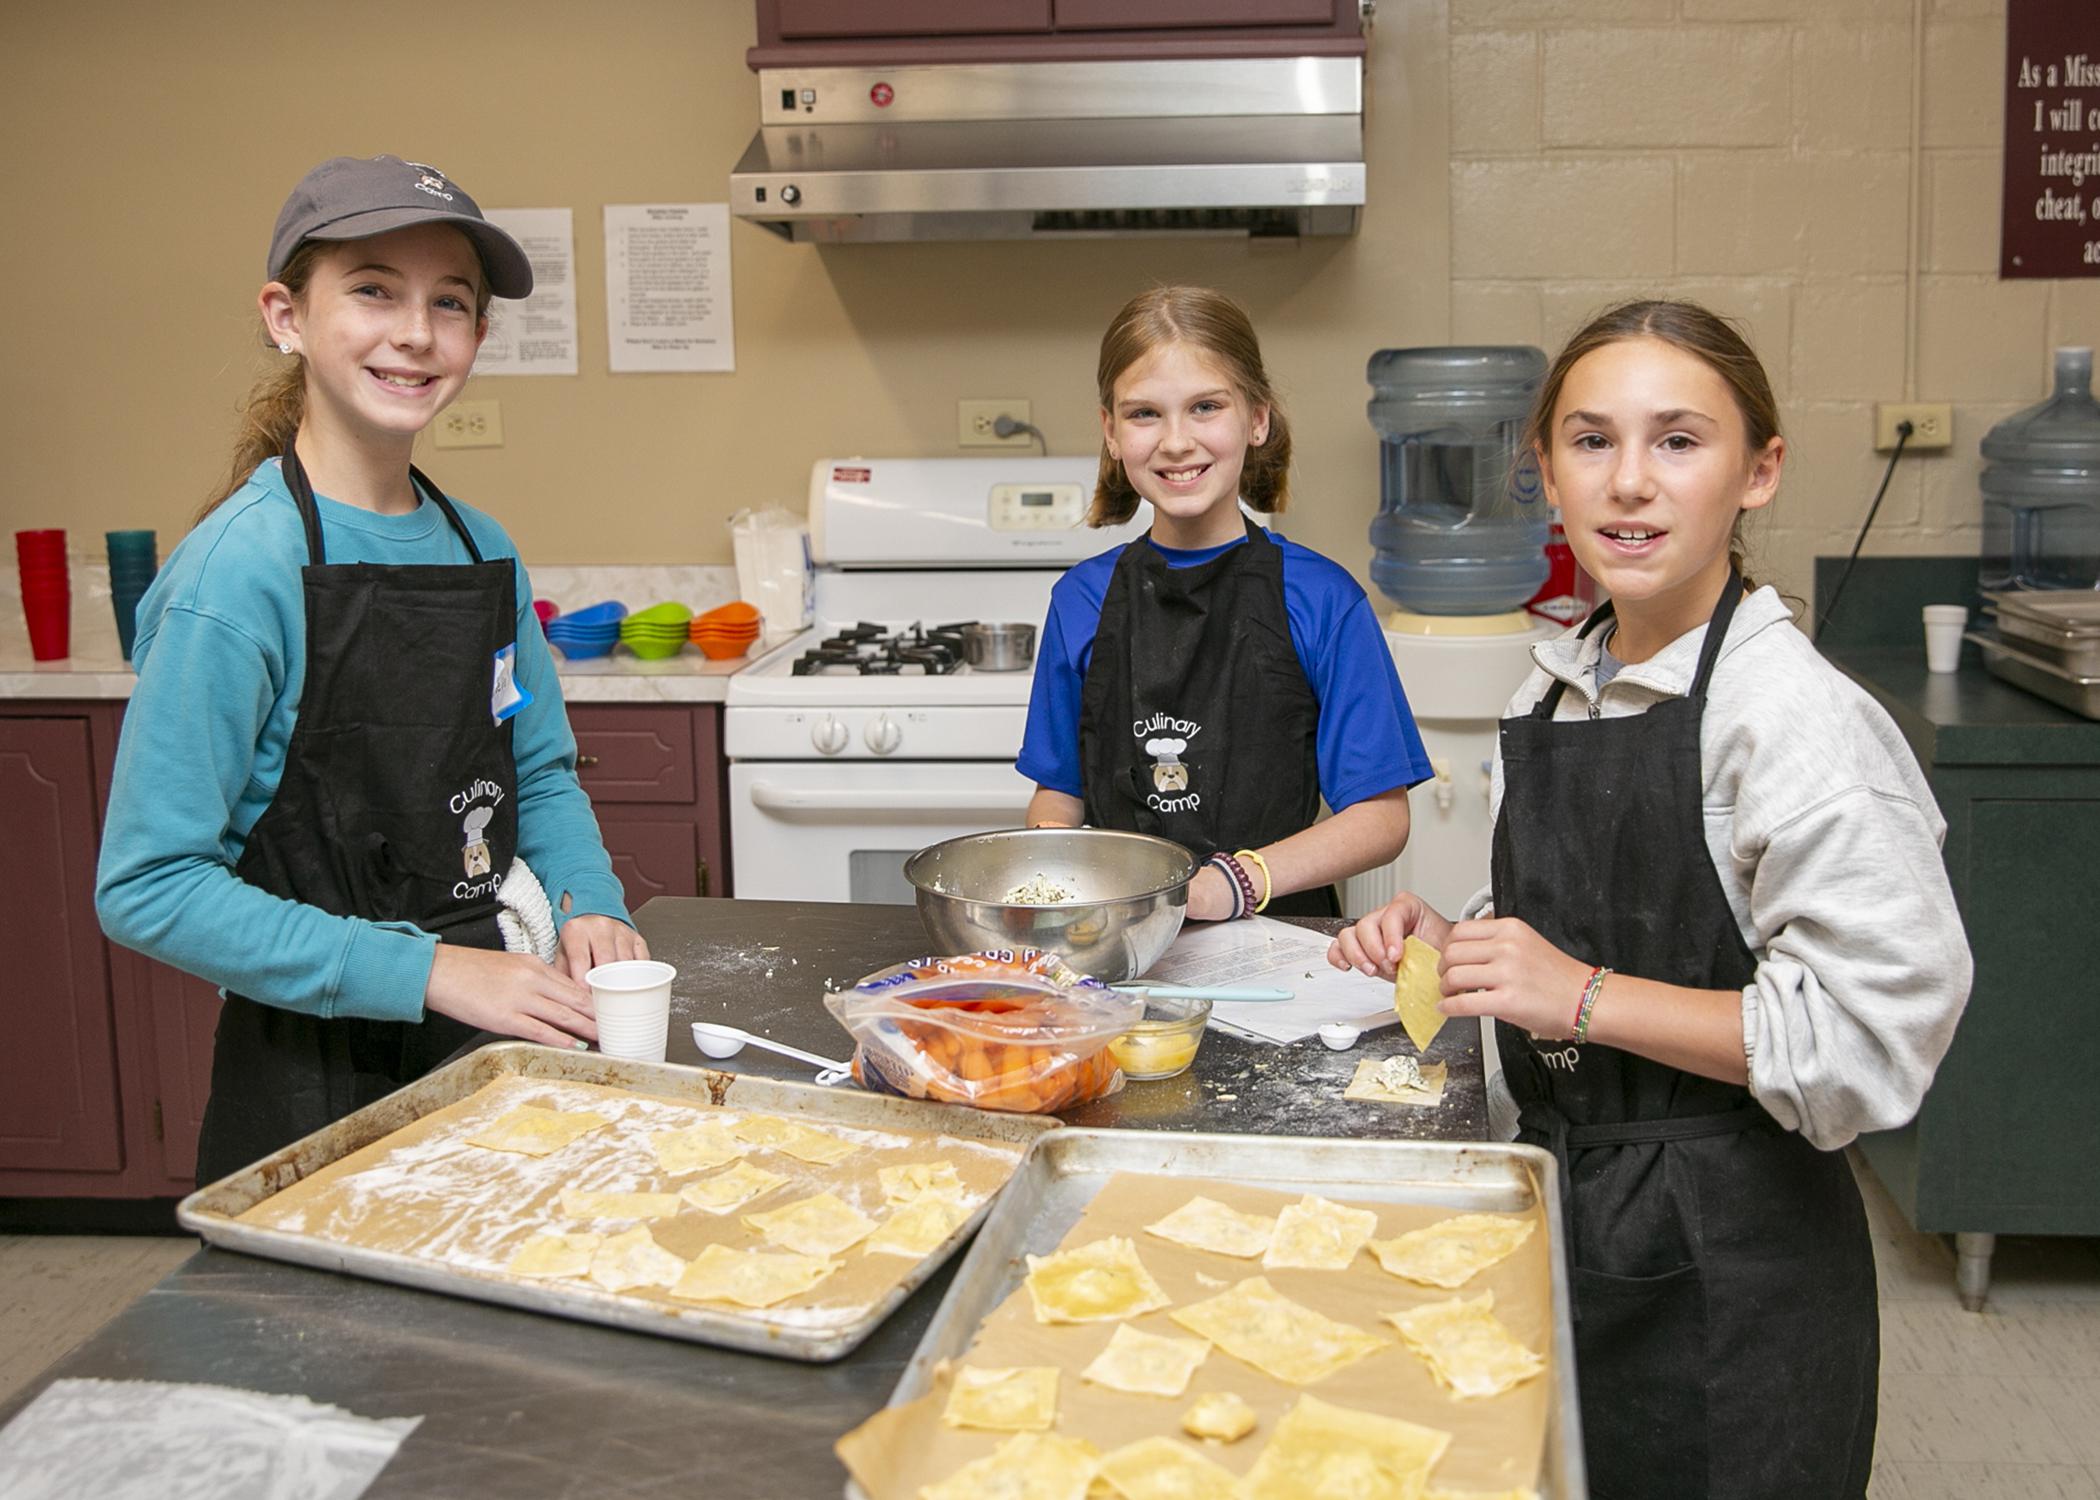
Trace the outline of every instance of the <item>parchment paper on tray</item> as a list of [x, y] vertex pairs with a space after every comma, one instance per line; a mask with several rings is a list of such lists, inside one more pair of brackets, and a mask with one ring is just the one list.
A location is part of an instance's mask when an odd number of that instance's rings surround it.
[[356, 1500], [422, 1420], [421, 1416], [369, 1419], [298, 1396], [271, 1395], [220, 1386], [66, 1378], [53, 1383], [0, 1431], [0, 1494], [15, 1500], [274, 1500]]
[[[718, 1107], [570, 1080], [504, 1076], [273, 1195], [239, 1215], [237, 1222], [428, 1262], [466, 1278], [520, 1280], [514, 1258], [535, 1237], [625, 1234], [640, 1225], [666, 1253], [688, 1262], [712, 1245], [739, 1252], [777, 1250], [747, 1217], [828, 1192], [862, 1215], [885, 1222], [895, 1213], [879, 1173], [911, 1164], [951, 1163], [957, 1183], [956, 1201], [974, 1208], [999, 1191], [1021, 1157], [1018, 1145], [934, 1133], [879, 1129], [802, 1115], [801, 1125], [851, 1149], [835, 1163], [813, 1162], [763, 1143], [773, 1135], [746, 1122], [782, 1123], [757, 1110]], [[642, 1282], [607, 1291], [608, 1277], [533, 1275], [531, 1284], [741, 1318], [774, 1327], [825, 1328], [852, 1322], [914, 1270], [920, 1257], [847, 1248], [836, 1256], [836, 1268], [810, 1290], [765, 1309], [676, 1299], [669, 1283]], [[600, 1115], [608, 1121], [542, 1156], [489, 1148], [469, 1140], [519, 1106]], [[665, 1135], [710, 1125], [757, 1136], [729, 1166], [667, 1171], [660, 1151]], [[741, 1164], [761, 1167], [770, 1183], [728, 1212], [704, 1212], [679, 1192]]]
[[[1103, 1350], [1118, 1324], [1038, 1325], [1024, 1284], [1009, 1294], [982, 1324], [963, 1364], [1002, 1367], [1053, 1366], [1060, 1370], [1054, 1433], [1089, 1440], [1105, 1453], [1156, 1434], [1185, 1440], [1180, 1417], [1202, 1394], [1231, 1391], [1246, 1399], [1258, 1416], [1253, 1433], [1231, 1444], [1200, 1443], [1203, 1455], [1239, 1476], [1247, 1473], [1299, 1395], [1450, 1432], [1454, 1440], [1431, 1474], [1436, 1488], [1494, 1492], [1537, 1483], [1552, 1392], [1550, 1374], [1534, 1378], [1499, 1396], [1461, 1401], [1440, 1385], [1423, 1361], [1401, 1345], [1382, 1315], [1450, 1299], [1454, 1293], [1393, 1277], [1366, 1250], [1343, 1271], [1295, 1270], [1188, 1247], [1146, 1233], [1144, 1229], [1199, 1194], [1244, 1213], [1274, 1216], [1301, 1195], [1215, 1181], [1123, 1173], [1112, 1176], [1061, 1242], [1061, 1248], [1126, 1235], [1173, 1305], [1129, 1320], [1129, 1326], [1149, 1334], [1187, 1336], [1170, 1314], [1257, 1275], [1285, 1298], [1380, 1338], [1386, 1346], [1305, 1387], [1290, 1386], [1213, 1347], [1178, 1398], [1136, 1395], [1083, 1381], [1079, 1373]], [[880, 1412], [840, 1440], [836, 1449], [857, 1482], [875, 1500], [906, 1500], [992, 1450], [1005, 1433], [946, 1428], [939, 1419], [956, 1376], [953, 1366], [940, 1370], [925, 1396]], [[1534, 1233], [1512, 1255], [1472, 1277], [1463, 1295], [1493, 1291], [1495, 1314], [1525, 1347], [1551, 1353], [1551, 1282], [1546, 1233]], [[1452, 1216], [1454, 1209], [1353, 1199], [1337, 1184], [1330, 1196], [1377, 1215], [1376, 1237], [1389, 1238]]]

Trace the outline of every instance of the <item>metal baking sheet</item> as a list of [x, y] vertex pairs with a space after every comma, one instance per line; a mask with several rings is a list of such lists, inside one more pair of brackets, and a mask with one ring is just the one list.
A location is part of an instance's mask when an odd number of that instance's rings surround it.
[[2089, 627], [2070, 629], [2002, 606], [1995, 616], [2000, 634], [2010, 642], [2017, 642], [2017, 647], [2056, 670], [2074, 677], [2100, 677], [2100, 629]]
[[[1048, 1255], [1113, 1175], [1123, 1172], [1225, 1181], [1291, 1192], [1316, 1192], [1339, 1200], [1445, 1206], [1460, 1212], [1520, 1212], [1544, 1203], [1551, 1271], [1553, 1391], [1538, 1489], [1541, 1500], [1587, 1500], [1563, 1226], [1553, 1159], [1539, 1148], [1502, 1143], [1313, 1138], [1067, 1128], [1038, 1142], [986, 1220], [887, 1404], [894, 1407], [916, 1399], [930, 1388], [936, 1363], [964, 1355], [983, 1320], [1022, 1282], [1028, 1254]], [[870, 1500], [850, 1478], [844, 1491], [849, 1500]]]
[[334, 1243], [313, 1236], [236, 1222], [238, 1215], [335, 1162], [503, 1077], [589, 1083], [663, 1097], [871, 1129], [914, 1132], [1012, 1144], [1025, 1152], [1034, 1140], [1061, 1127], [1054, 1118], [1012, 1115], [671, 1064], [632, 1062], [513, 1041], [484, 1048], [185, 1198], [178, 1208], [179, 1223], [211, 1244], [242, 1252], [447, 1294], [649, 1333], [814, 1362], [840, 1359], [860, 1343], [965, 1241], [1000, 1197], [996, 1195], [859, 1317], [841, 1326], [808, 1330], [769, 1324], [757, 1316], [697, 1304], [672, 1306], [575, 1284], [529, 1280], [459, 1268], [408, 1255]]
[[1964, 636], [1981, 647], [1987, 669], [1998, 678], [2087, 718], [2100, 720], [2100, 677], [2071, 676], [2045, 662], [2012, 647], [1993, 633], [1969, 630]]

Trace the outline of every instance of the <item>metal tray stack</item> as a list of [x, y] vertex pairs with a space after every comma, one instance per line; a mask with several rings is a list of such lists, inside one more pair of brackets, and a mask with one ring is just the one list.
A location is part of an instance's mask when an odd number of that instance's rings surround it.
[[1983, 651], [1986, 667], [1993, 675], [2088, 718], [2100, 719], [2100, 594], [2084, 591], [2018, 591], [1985, 594], [1995, 608], [1996, 632], [1977, 631], [1967, 634]]

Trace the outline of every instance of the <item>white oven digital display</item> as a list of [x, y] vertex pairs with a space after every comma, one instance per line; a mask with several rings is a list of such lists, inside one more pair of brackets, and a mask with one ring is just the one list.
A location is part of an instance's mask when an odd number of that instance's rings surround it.
[[1070, 530], [1082, 524], [1089, 496], [1083, 486], [1070, 483], [1037, 484], [1032, 485], [1010, 483], [993, 485], [988, 496], [987, 521], [993, 531], [1046, 530]]

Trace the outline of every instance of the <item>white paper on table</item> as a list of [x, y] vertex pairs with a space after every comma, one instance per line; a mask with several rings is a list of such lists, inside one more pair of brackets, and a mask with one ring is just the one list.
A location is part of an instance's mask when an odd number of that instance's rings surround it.
[[529, 209], [486, 209], [485, 218], [518, 239], [532, 266], [535, 287], [528, 299], [498, 305], [474, 364], [474, 375], [574, 375], [578, 373], [578, 345], [573, 212], [567, 208]]
[[1295, 992], [1292, 1001], [1214, 1002], [1210, 1025], [1251, 1040], [1285, 1045], [1312, 1034], [1324, 1023], [1340, 1020], [1367, 1030], [1397, 1022], [1390, 983], [1354, 971], [1332, 969], [1325, 956], [1333, 940], [1324, 934], [1260, 916], [1240, 921], [1185, 925], [1174, 943], [1142, 979], [1165, 985], [1285, 988]]
[[613, 372], [735, 370], [728, 205], [712, 204], [605, 205], [604, 214], [609, 367]]

